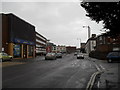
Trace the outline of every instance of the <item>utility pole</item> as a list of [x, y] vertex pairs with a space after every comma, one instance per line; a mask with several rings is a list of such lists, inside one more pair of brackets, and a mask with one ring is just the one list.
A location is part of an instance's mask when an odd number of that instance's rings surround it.
[[91, 34], [90, 30], [90, 26], [83, 26], [83, 28], [87, 27], [88, 29], [88, 40], [90, 38]]

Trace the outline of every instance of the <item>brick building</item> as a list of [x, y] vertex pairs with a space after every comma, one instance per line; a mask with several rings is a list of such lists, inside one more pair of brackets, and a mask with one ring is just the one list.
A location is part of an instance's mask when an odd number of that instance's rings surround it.
[[70, 53], [68, 54], [73, 53], [76, 51], [76, 47], [72, 46], [67, 46], [66, 49], [66, 53]]
[[58, 45], [57, 48], [57, 52], [66, 53], [66, 46], [62, 45]]
[[112, 38], [109, 36], [104, 34], [102, 35], [97, 36], [96, 41], [96, 46], [95, 51], [90, 53], [90, 56], [93, 57], [97, 58], [98, 59], [106, 59], [107, 54], [112, 51], [120, 51], [120, 36], [114, 37], [116, 38]]

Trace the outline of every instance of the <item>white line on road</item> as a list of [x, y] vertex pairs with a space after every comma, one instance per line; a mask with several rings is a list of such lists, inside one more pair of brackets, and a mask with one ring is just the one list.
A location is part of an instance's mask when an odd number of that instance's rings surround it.
[[105, 69], [101, 64], [100, 66], [104, 71]]
[[[91, 90], [93, 86], [97, 75], [103, 72], [101, 69], [106, 69], [101, 65], [100, 64], [101, 70], [98, 65], [95, 64], [96, 69], [97, 67], [97, 72], [93, 73], [92, 76], [91, 76], [86, 88], [86, 90]], [[97, 86], [99, 89], [100, 82], [98, 80]]]
[[97, 86], [99, 89], [100, 85], [100, 81], [98, 81]]
[[99, 66], [95, 64], [96, 67], [98, 71], [101, 71], [99, 67], [97, 67]]

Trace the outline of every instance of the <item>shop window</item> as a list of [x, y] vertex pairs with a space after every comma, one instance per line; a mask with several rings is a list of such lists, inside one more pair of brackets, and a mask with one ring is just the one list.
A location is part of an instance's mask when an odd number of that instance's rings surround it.
[[13, 54], [15, 58], [17, 58], [21, 57], [21, 45], [15, 44], [13, 48]]
[[29, 46], [28, 51], [28, 56], [33, 56], [33, 46]]

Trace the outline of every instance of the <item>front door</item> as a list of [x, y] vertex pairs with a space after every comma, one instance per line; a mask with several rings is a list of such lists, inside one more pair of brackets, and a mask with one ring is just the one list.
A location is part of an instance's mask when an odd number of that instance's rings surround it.
[[23, 45], [23, 58], [27, 58], [27, 45]]

